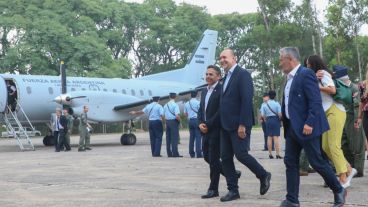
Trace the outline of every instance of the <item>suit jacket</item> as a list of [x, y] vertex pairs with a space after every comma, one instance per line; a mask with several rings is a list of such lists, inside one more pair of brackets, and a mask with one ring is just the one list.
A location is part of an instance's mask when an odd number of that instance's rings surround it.
[[[303, 140], [315, 137], [319, 137], [325, 131], [329, 130], [329, 125], [324, 111], [322, 105], [322, 101], [318, 84], [318, 81], [314, 72], [310, 69], [303, 67], [299, 67], [293, 79], [290, 89], [288, 104], [289, 120], [291, 121], [286, 121], [285, 106], [285, 93], [283, 96], [282, 107], [282, 111], [285, 136], [288, 129], [293, 129], [298, 138]], [[307, 136], [302, 133], [305, 123], [313, 128], [312, 134]]]
[[67, 116], [62, 115], [61, 114], [60, 118], [59, 122], [60, 120], [60, 125], [63, 127], [65, 132], [68, 131], [68, 121], [66, 117]]
[[250, 73], [246, 70], [238, 66], [236, 66], [233, 72], [225, 90], [221, 89], [222, 93], [220, 104], [220, 116], [222, 128], [229, 131], [233, 130], [237, 130], [240, 124], [245, 126], [247, 129], [251, 128], [254, 123], [253, 102], [253, 82]]
[[208, 133], [204, 135], [207, 137], [219, 138], [220, 132], [220, 127], [219, 108], [221, 92], [222, 87], [220, 83], [218, 83], [214, 89], [208, 101], [207, 108], [207, 110], [205, 110], [205, 99], [207, 92], [207, 88], [202, 89], [200, 104], [200, 106], [198, 112], [198, 117], [199, 123], [205, 123], [208, 129]]

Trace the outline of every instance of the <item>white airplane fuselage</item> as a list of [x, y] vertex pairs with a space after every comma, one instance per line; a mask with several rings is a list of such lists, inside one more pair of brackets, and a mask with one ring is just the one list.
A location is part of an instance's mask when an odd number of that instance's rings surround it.
[[[142, 109], [142, 104], [146, 104], [148, 100], [154, 96], [167, 96], [171, 92], [180, 93], [191, 90], [205, 83], [204, 78], [207, 66], [215, 63], [215, 56], [218, 32], [211, 30], [206, 30], [203, 35], [187, 64], [183, 68], [155, 74], [133, 79], [120, 79], [73, 77], [67, 77], [66, 88], [68, 93], [64, 94], [61, 93], [61, 76], [26, 75], [4, 74], [0, 74], [0, 112], [6, 111], [7, 99], [7, 87], [5, 81], [10, 80], [15, 86], [17, 90], [17, 100], [32, 123], [47, 123], [50, 119], [50, 114], [55, 112], [56, 107], [62, 107], [61, 104], [65, 104], [72, 108], [75, 114], [78, 115], [82, 113], [84, 104], [89, 106], [88, 119], [97, 122], [114, 122], [127, 121], [136, 117], [129, 114], [130, 110], [137, 110]], [[17, 117], [22, 121], [26, 121], [25, 117]], [[57, 103], [57, 100], [64, 100]]]
[[[97, 78], [67, 77], [67, 94], [72, 94], [85, 95], [88, 97], [73, 100], [74, 104], [73, 108], [76, 113], [81, 113], [83, 105], [89, 105], [90, 109], [88, 116], [91, 120], [99, 122], [111, 122], [126, 121], [132, 118], [127, 111], [114, 111], [113, 107], [119, 105], [127, 104], [134, 101], [145, 100], [155, 96], [165, 96], [172, 92], [178, 92], [193, 89], [197, 86], [178, 82], [132, 79], [117, 79]], [[62, 106], [52, 101], [61, 94], [61, 81], [59, 76], [16, 75], [4, 74], [0, 74], [0, 81], [5, 83], [5, 80], [12, 80], [16, 86], [18, 101], [31, 121], [35, 123], [42, 123], [50, 121], [50, 114], [55, 112], [56, 107]], [[3, 95], [7, 93], [6, 85], [0, 83], [0, 91]], [[6, 104], [2, 98], [0, 106]]]

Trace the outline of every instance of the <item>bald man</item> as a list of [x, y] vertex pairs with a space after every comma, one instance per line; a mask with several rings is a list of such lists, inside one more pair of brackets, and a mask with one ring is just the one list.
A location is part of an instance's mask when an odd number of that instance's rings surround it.
[[263, 195], [267, 192], [270, 186], [271, 173], [267, 172], [257, 161], [255, 158], [248, 153], [251, 130], [254, 123], [253, 106], [253, 82], [250, 73], [246, 70], [237, 65], [236, 58], [233, 51], [230, 49], [226, 49], [220, 53], [220, 63], [226, 74], [223, 84], [220, 102], [221, 136], [221, 157], [223, 169], [225, 174], [229, 192], [224, 196], [220, 198], [222, 202], [234, 200], [240, 198], [238, 188], [238, 179], [236, 173], [233, 159], [234, 155], [240, 162], [252, 171], [260, 181], [260, 194]]

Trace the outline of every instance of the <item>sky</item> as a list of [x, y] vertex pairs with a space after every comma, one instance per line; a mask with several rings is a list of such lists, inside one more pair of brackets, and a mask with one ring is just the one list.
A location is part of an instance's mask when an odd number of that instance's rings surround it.
[[[208, 12], [213, 15], [220, 14], [225, 14], [230, 13], [237, 12], [241, 14], [246, 13], [257, 12], [258, 5], [257, 0], [225, 0], [221, 1], [215, 0], [173, 0], [178, 4], [183, 2], [195, 5], [201, 6], [205, 6]], [[328, 0], [313, 0], [312, 2], [316, 5], [317, 11], [319, 13], [318, 17], [321, 22], [326, 23], [325, 15], [325, 11], [328, 4]], [[361, 30], [360, 34], [368, 35], [368, 27], [366, 24]], [[135, 2], [142, 3], [144, 0], [124, 0], [127, 2]], [[301, 4], [302, 0], [292, 0], [296, 5]]]

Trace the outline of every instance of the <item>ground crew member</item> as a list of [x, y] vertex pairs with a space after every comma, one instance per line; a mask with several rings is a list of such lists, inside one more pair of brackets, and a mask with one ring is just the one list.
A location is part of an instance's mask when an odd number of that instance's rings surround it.
[[167, 153], [168, 157], [181, 157], [183, 156], [179, 155], [178, 149], [179, 135], [180, 113], [179, 106], [175, 103], [176, 93], [171, 93], [169, 94], [170, 100], [164, 107], [164, 114], [166, 122], [166, 145]]
[[[184, 114], [188, 119], [188, 125], [190, 134], [189, 147], [189, 153], [191, 158], [195, 157], [199, 158], [203, 157], [202, 154], [202, 150], [201, 143], [202, 141], [200, 131], [198, 126], [199, 126], [197, 115], [199, 108], [199, 101], [196, 99], [197, 95], [197, 91], [192, 91], [191, 94], [191, 99], [187, 102], [185, 103], [184, 108]], [[195, 144], [195, 152], [194, 149], [194, 142]]]
[[87, 105], [83, 106], [83, 112], [80, 116], [79, 123], [79, 128], [80, 138], [78, 151], [81, 152], [79, 151], [91, 150], [90, 145], [90, 130], [92, 130], [92, 127], [89, 125], [88, 120], [87, 113], [89, 109]]
[[145, 106], [142, 111], [131, 111], [130, 114], [135, 115], [143, 114], [143, 113], [147, 115], [149, 120], [149, 131], [151, 148], [151, 152], [153, 157], [161, 157], [160, 153], [161, 149], [163, 130], [162, 120], [164, 112], [163, 107], [158, 103], [160, 98], [159, 96], [156, 96], [152, 97], [153, 102]]

